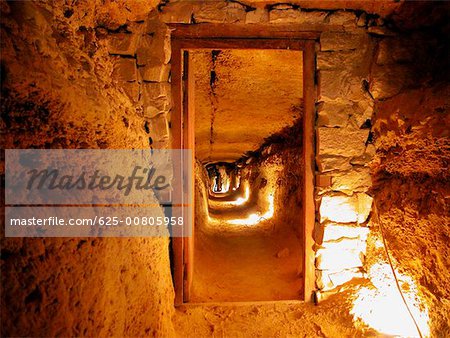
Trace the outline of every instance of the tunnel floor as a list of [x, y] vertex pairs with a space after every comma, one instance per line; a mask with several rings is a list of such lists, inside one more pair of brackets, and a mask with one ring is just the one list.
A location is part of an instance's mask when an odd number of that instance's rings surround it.
[[247, 233], [243, 232], [230, 233], [198, 232], [195, 239], [195, 254], [194, 272], [191, 298], [191, 302], [226, 302], [249, 301], [288, 300], [299, 299], [301, 292], [302, 276], [299, 262], [302, 262], [301, 242], [293, 230], [284, 230], [275, 233], [253, 229]]

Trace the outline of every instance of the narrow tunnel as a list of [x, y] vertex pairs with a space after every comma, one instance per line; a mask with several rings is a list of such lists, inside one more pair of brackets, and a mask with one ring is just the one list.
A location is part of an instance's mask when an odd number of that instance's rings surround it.
[[270, 49], [254, 50], [225, 49], [221, 50], [198, 50], [189, 52], [191, 70], [195, 74], [193, 106], [195, 110], [195, 204], [194, 243], [194, 267], [191, 297], [191, 302], [285, 300], [300, 299], [302, 280], [301, 207], [302, 168], [299, 164], [302, 152], [301, 120], [302, 116], [302, 52]]

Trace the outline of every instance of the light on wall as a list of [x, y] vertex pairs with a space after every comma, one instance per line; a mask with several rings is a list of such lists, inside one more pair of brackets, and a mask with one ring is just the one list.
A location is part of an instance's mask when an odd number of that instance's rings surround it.
[[269, 194], [268, 199], [268, 205], [269, 203], [268, 209], [265, 213], [261, 215], [260, 213], [253, 213], [243, 219], [237, 219], [229, 220], [228, 223], [235, 225], [243, 225], [250, 226], [255, 225], [261, 222], [262, 221], [267, 220], [273, 217], [274, 213], [274, 196]]
[[417, 285], [412, 278], [398, 272], [396, 274], [402, 286], [403, 293], [411, 311], [410, 315], [396, 285], [391, 269], [388, 263], [377, 263], [372, 266], [369, 271], [369, 277], [373, 285], [369, 287], [364, 286], [359, 289], [351, 311], [356, 323], [361, 322], [374, 329], [380, 333], [392, 336], [407, 337], [420, 337], [419, 333], [411, 317], [411, 314], [415, 319], [423, 337], [429, 336], [429, 317], [427, 308], [421, 301], [418, 295]]

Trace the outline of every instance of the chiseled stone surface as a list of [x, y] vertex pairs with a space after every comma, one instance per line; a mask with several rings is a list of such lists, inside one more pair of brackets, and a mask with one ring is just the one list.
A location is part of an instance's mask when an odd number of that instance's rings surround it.
[[338, 271], [358, 267], [362, 267], [364, 262], [364, 254], [360, 249], [354, 250], [339, 250], [338, 253], [334, 251], [326, 249], [318, 249], [316, 256], [316, 268], [323, 270], [336, 270]]
[[318, 166], [319, 171], [322, 172], [326, 172], [338, 170], [342, 170], [343, 171], [348, 170], [352, 168], [349, 157], [338, 156], [330, 155], [320, 155], [320, 154], [316, 156], [316, 162]]
[[343, 127], [347, 125], [349, 117], [352, 113], [353, 109], [353, 104], [350, 102], [344, 102], [346, 103], [329, 101], [327, 102], [322, 102], [318, 105], [317, 110], [318, 117], [317, 122], [317, 127]]
[[229, 2], [222, 1], [218, 2], [204, 2], [194, 8], [194, 14], [193, 14], [195, 22], [199, 23], [203, 22], [214, 23], [229, 23], [244, 22], [246, 16], [245, 7], [239, 3], [235, 2]]
[[161, 113], [169, 111], [171, 105], [170, 90], [170, 83], [142, 83], [142, 96], [144, 112], [144, 116], [147, 118], [151, 118]]
[[357, 239], [355, 238], [366, 239], [369, 232], [369, 227], [354, 226], [342, 225], [335, 223], [331, 223], [324, 226], [323, 232], [323, 236], [322, 240], [323, 242], [334, 241], [338, 240], [342, 238], [350, 238]]
[[297, 23], [302, 24], [312, 24], [310, 25], [317, 24], [322, 24], [326, 21], [327, 14], [326, 12], [318, 11], [300, 11], [300, 15], [299, 20]]
[[355, 103], [354, 104], [354, 109], [351, 118], [355, 123], [358, 128], [360, 128], [364, 125], [367, 124], [367, 120], [371, 120], [372, 118], [373, 113], [374, 109], [374, 103], [372, 99], [371, 98], [367, 98], [367, 100], [362, 100]]
[[367, 33], [350, 33], [344, 32], [326, 31], [321, 34], [320, 42], [321, 46], [321, 51], [336, 51], [351, 50], [361, 48], [363, 48], [368, 41]]
[[170, 64], [164, 64], [149, 62], [144, 67], [139, 67], [139, 71], [141, 76], [144, 81], [153, 82], [169, 82], [169, 76], [171, 67]]
[[114, 79], [119, 82], [137, 81], [137, 73], [136, 60], [133, 58], [121, 58], [117, 59], [114, 65], [113, 76]]
[[272, 23], [297, 23], [300, 19], [300, 11], [301, 10], [290, 7], [292, 8], [285, 8], [281, 7], [283, 8], [276, 8], [272, 9], [269, 13], [269, 21]]
[[371, 49], [366, 47], [359, 49], [353, 50], [331, 51], [321, 51], [317, 52], [317, 69], [322, 70], [330, 70], [345, 69], [353, 71], [363, 68], [368, 71], [370, 64], [370, 59], [367, 58], [367, 53], [371, 53]]
[[162, 22], [169, 23], [181, 23], [188, 24], [192, 22], [192, 16], [194, 9], [194, 1], [182, 1], [172, 2], [172, 1], [165, 4], [161, 8], [160, 18]]
[[323, 270], [317, 270], [316, 273], [317, 280], [316, 281], [317, 287], [323, 291], [331, 290], [349, 281], [354, 278], [363, 278], [364, 274], [362, 273], [360, 268], [352, 268], [350, 269], [346, 269], [341, 271]]
[[146, 35], [141, 38], [140, 44], [136, 51], [137, 61], [137, 65], [145, 65], [149, 63], [155, 64], [159, 63], [161, 64], [165, 64], [169, 63], [171, 56], [170, 38], [169, 37], [168, 32], [160, 31], [154, 36]]
[[362, 223], [366, 222], [372, 209], [373, 199], [372, 197], [364, 193], [359, 193], [357, 194], [358, 204], [358, 223], [362, 224]]
[[362, 76], [356, 75], [350, 70], [340, 69], [342, 70], [321, 70], [319, 74], [320, 82], [320, 99], [326, 101], [340, 99], [344, 99], [354, 101], [366, 100], [369, 96], [364, 93], [363, 82], [364, 78]]
[[356, 26], [357, 19], [356, 16], [354, 12], [346, 11], [338, 11], [329, 15], [328, 19], [328, 23], [331, 25]]
[[330, 221], [342, 223], [352, 223], [357, 222], [361, 224], [366, 221], [370, 213], [373, 199], [368, 195], [364, 193], [359, 193], [349, 196], [334, 194], [323, 196], [321, 202], [319, 210], [320, 220], [322, 222], [329, 220]]
[[374, 99], [384, 99], [392, 97], [400, 93], [402, 89], [411, 84], [411, 67], [407, 65], [394, 64], [396, 65], [392, 65], [378, 66], [374, 67], [372, 75], [372, 79], [369, 90]]
[[331, 189], [335, 191], [340, 191], [350, 195], [355, 192], [366, 192], [372, 184], [370, 170], [368, 167], [362, 167], [356, 168], [345, 172], [340, 172], [333, 174], [332, 183]]
[[335, 128], [319, 127], [317, 130], [317, 143], [318, 155], [348, 156], [349, 157], [362, 155], [365, 150], [365, 144], [367, 140], [369, 132], [367, 129], [336, 128]]
[[139, 36], [138, 34], [124, 33], [118, 33], [116, 34], [111, 34], [108, 36], [107, 43], [108, 52], [115, 55], [134, 56], [136, 52]]
[[247, 12], [246, 16], [245, 23], [251, 24], [260, 23], [267, 23], [269, 20], [269, 13], [266, 9], [262, 8], [256, 8], [255, 10]]
[[150, 133], [154, 141], [161, 141], [169, 138], [169, 131], [167, 117], [165, 113], [162, 113], [157, 115], [150, 119]]
[[363, 252], [365, 254], [367, 246], [366, 242], [366, 238], [349, 238], [343, 237], [339, 239], [332, 241], [323, 242], [321, 246], [324, 249], [332, 251], [336, 253], [343, 251]]
[[373, 144], [368, 144], [365, 151], [363, 155], [351, 158], [350, 163], [352, 165], [364, 166], [371, 162], [375, 154], [375, 148]]
[[136, 81], [132, 81], [134, 82], [122, 82], [120, 85], [124, 90], [128, 97], [135, 103], [137, 103], [139, 101], [140, 95], [140, 86], [138, 82]]
[[357, 196], [332, 195], [322, 197], [319, 210], [321, 223], [328, 220], [336, 222], [345, 223], [350, 223], [358, 221], [358, 215]]

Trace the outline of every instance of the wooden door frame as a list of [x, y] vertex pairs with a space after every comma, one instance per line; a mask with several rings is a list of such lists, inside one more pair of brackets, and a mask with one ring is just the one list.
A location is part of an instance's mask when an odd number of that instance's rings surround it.
[[[172, 149], [192, 149], [192, 157], [195, 157], [194, 130], [194, 116], [187, 107], [187, 94], [189, 87], [189, 75], [183, 58], [184, 51], [195, 49], [293, 49], [303, 51], [303, 100], [304, 105], [303, 122], [302, 154], [304, 166], [303, 197], [302, 219], [304, 226], [301, 234], [304, 253], [302, 265], [303, 269], [303, 292], [299, 299], [310, 302], [315, 288], [315, 264], [314, 239], [315, 213], [314, 190], [315, 154], [315, 103], [316, 99], [315, 68], [315, 46], [321, 32], [303, 31], [295, 25], [286, 26], [282, 25], [267, 26], [228, 24], [201, 24], [195, 25], [171, 24], [172, 33], [171, 38], [172, 57], [171, 62], [172, 110], [171, 114], [172, 144]], [[173, 238], [175, 305], [180, 305], [189, 301], [189, 289], [185, 284], [185, 276], [192, 275], [193, 263], [193, 231], [191, 237], [187, 236]], [[191, 207], [192, 213], [188, 215], [190, 222], [194, 221], [195, 206], [194, 201], [194, 187], [191, 183], [192, 191], [186, 191], [186, 182], [181, 182], [174, 180], [174, 191], [183, 191], [191, 196], [186, 196], [192, 203]], [[174, 164], [174, 170], [181, 170], [182, 166]], [[192, 174], [194, 169], [195, 161], [192, 161]], [[173, 177], [184, 177], [182, 173]]]

